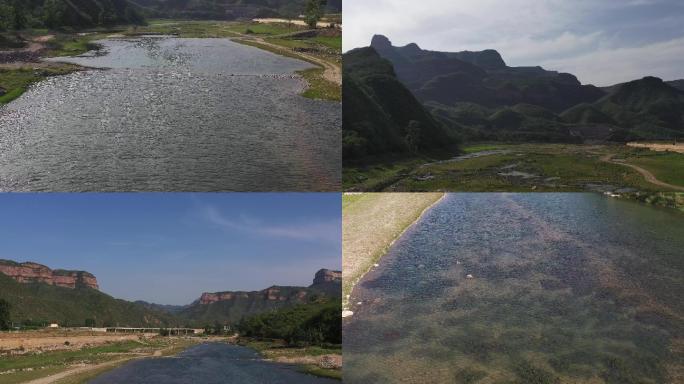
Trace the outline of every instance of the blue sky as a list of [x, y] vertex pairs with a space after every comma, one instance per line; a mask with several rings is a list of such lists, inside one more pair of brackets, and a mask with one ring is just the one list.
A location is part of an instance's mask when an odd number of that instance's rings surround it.
[[684, 78], [684, 1], [678, 0], [460, 0], [453, 1], [432, 0], [346, 0], [344, 12], [344, 50], [368, 45], [374, 33], [386, 34], [397, 46], [415, 42], [427, 49], [448, 51], [497, 49], [510, 66], [540, 65], [546, 68], [574, 73], [584, 83], [608, 85], [653, 75], [669, 80]]
[[167, 193], [163, 194], [0, 194], [0, 258], [18, 261], [34, 261], [54, 268], [86, 270], [96, 275], [102, 291], [115, 297], [130, 300], [143, 300], [164, 304], [188, 304], [204, 292], [231, 290], [258, 290], [273, 285], [310, 285], [315, 272], [321, 268], [341, 269], [341, 196], [335, 193], [325, 194], [180, 194]]

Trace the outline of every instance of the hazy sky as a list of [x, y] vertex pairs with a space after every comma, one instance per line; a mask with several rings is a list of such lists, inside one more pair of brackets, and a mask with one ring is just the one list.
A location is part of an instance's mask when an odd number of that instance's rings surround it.
[[54, 268], [86, 270], [96, 275], [102, 291], [115, 297], [130, 300], [143, 300], [164, 304], [188, 304], [205, 291], [258, 290], [274, 284], [309, 286], [316, 271], [322, 268], [341, 269], [341, 199], [339, 194], [168, 194], [0, 194], [0, 258], [18, 261], [34, 261]]
[[344, 51], [369, 45], [373, 33], [385, 34], [396, 46], [415, 42], [425, 49], [449, 51], [495, 49], [499, 51], [507, 63], [513, 66], [540, 65], [546, 68], [574, 73], [584, 83], [608, 85], [653, 75], [669, 80], [684, 78], [684, 0], [427, 0], [344, 0]]

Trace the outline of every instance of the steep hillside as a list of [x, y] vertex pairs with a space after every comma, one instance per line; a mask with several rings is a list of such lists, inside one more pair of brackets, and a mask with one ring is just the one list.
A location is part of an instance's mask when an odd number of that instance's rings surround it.
[[612, 124], [620, 128], [619, 135], [616, 139], [632, 140], [637, 139], [667, 139], [684, 136], [684, 92], [678, 89], [656, 77], [643, 77], [645, 78], [609, 87], [609, 93], [594, 104], [577, 106], [563, 113], [563, 119], [570, 123], [579, 123], [587, 121]]
[[4, 274], [0, 274], [0, 298], [9, 302], [11, 306], [11, 317], [13, 322], [40, 324], [47, 322], [56, 322], [63, 326], [84, 326], [89, 318], [94, 320], [96, 326], [160, 326], [169, 322], [171, 318], [168, 314], [148, 309], [138, 304], [116, 299], [97, 290], [89, 287], [66, 288], [39, 282], [21, 283]]
[[226, 323], [236, 323], [244, 318], [281, 308], [290, 307], [304, 304], [313, 303], [324, 297], [336, 300], [341, 297], [341, 271], [319, 270], [314, 279], [314, 283], [310, 287], [273, 286], [260, 291], [233, 291], [210, 293], [203, 293], [199, 299], [176, 313], [183, 321], [198, 325], [211, 324], [215, 322]]
[[455, 150], [457, 140], [446, 132], [443, 126], [436, 121], [404, 85], [397, 79], [392, 64], [379, 56], [374, 48], [362, 48], [345, 53], [343, 60], [344, 75], [343, 84], [343, 132], [345, 161], [360, 159], [366, 156], [441, 150]]
[[[416, 43], [396, 48], [386, 36], [375, 35], [370, 45], [379, 55], [392, 63], [396, 77], [430, 113], [437, 120], [451, 132], [468, 141], [570, 142], [601, 141], [625, 141], [639, 139], [668, 139], [684, 136], [684, 105], [682, 101], [684, 80], [667, 82], [651, 77], [603, 88], [582, 84], [571, 74], [545, 70], [540, 67], [509, 67], [498, 52], [491, 50], [476, 52], [442, 52], [423, 50]], [[385, 145], [392, 145], [397, 141], [397, 137], [385, 134]], [[390, 121], [396, 112], [386, 111]], [[353, 88], [349, 94], [356, 94]]]
[[510, 107], [520, 103], [537, 105], [558, 113], [579, 103], [596, 101], [604, 95], [603, 91], [591, 85], [583, 85], [571, 74], [545, 70], [540, 67], [509, 67], [495, 50], [487, 50], [479, 52], [440, 52], [424, 50], [414, 44], [395, 48], [385, 36], [375, 35], [371, 44], [381, 56], [393, 62], [398, 78], [423, 102], [435, 102], [446, 105], [462, 102], [473, 102], [490, 108]]
[[[324, 269], [318, 271], [309, 287], [273, 286], [260, 291], [203, 293], [199, 299], [187, 306], [161, 305], [141, 301], [133, 302], [116, 299], [97, 290], [96, 277], [87, 272], [54, 270], [36, 263], [18, 263], [2, 259], [0, 263], [0, 298], [10, 302], [12, 321], [27, 324], [43, 324], [47, 322], [56, 322], [63, 326], [84, 326], [92, 320], [95, 326], [122, 326], [151, 327], [173, 325], [185, 325], [202, 326], [216, 323], [236, 323], [244, 318], [277, 309], [327, 301], [341, 301], [341, 272]], [[59, 280], [72, 275], [75, 280], [71, 281]]]
[[24, 1], [6, 0], [0, 0], [0, 29], [21, 29], [29, 27], [40, 27], [57, 28], [64, 27], [85, 28], [99, 26], [108, 26], [118, 24], [144, 24], [143, 9], [132, 1], [126, 0], [28, 0]]
[[667, 81], [666, 83], [671, 86], [681, 91], [684, 91], [684, 79], [679, 79], [681, 80], [677, 80]]

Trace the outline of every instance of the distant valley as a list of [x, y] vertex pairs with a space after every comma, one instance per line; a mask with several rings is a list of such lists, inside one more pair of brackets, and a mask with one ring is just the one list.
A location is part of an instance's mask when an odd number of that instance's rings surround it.
[[684, 80], [664, 81], [654, 77], [646, 77], [622, 84], [601, 88], [591, 85], [584, 85], [572, 74], [546, 70], [540, 67], [510, 67], [496, 50], [473, 52], [440, 52], [424, 50], [414, 43], [396, 48], [386, 36], [375, 35], [369, 47], [351, 50], [344, 56], [345, 72], [344, 127], [345, 162], [372, 156], [403, 153], [426, 153], [452, 146], [460, 141], [547, 142], [563, 143], [622, 142], [637, 140], [667, 140], [684, 136]]

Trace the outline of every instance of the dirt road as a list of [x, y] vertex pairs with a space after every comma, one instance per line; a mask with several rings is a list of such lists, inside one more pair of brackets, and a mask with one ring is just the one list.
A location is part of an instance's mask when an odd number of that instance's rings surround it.
[[275, 44], [270, 43], [259, 37], [251, 36], [240, 34], [240, 37], [234, 38], [234, 40], [241, 41], [249, 41], [266, 46], [275, 50], [290, 53], [288, 54], [293, 54], [302, 58], [306, 61], [312, 62], [324, 68], [324, 72], [323, 77], [329, 81], [341, 85], [342, 83], [342, 74], [341, 67], [330, 62], [309, 54], [294, 51]]
[[679, 191], [684, 191], [684, 187], [673, 185], [659, 180], [649, 171], [643, 168], [633, 164], [630, 164], [624, 161], [613, 160], [612, 158], [615, 154], [609, 154], [600, 158], [600, 160], [606, 162], [620, 165], [629, 167], [637, 171], [643, 176], [646, 181], [652, 184], [671, 189]]

